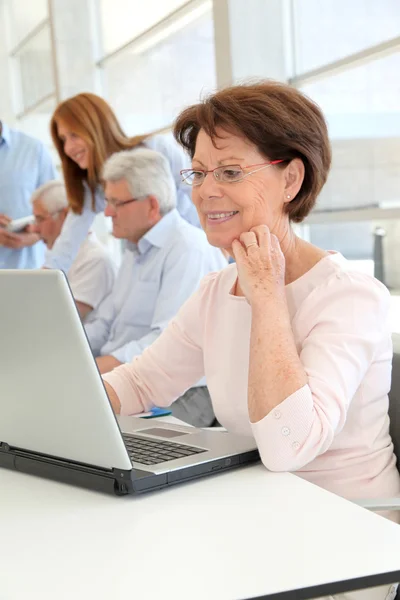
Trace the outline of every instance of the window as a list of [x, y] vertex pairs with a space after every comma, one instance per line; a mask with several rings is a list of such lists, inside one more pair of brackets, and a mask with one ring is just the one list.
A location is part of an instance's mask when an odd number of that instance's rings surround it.
[[55, 95], [55, 86], [53, 64], [53, 53], [49, 15], [48, 13], [49, 5], [48, 0], [33, 0], [27, 4], [24, 0], [4, 0], [4, 17], [7, 35], [7, 44], [12, 76], [12, 86], [14, 94], [14, 105], [17, 116], [24, 115], [42, 102], [46, 102], [50, 96]]
[[377, 207], [386, 208], [400, 206], [400, 83], [394, 74], [400, 71], [400, 52], [346, 71], [336, 76], [330, 76], [311, 84], [303, 86], [302, 90], [321, 106], [328, 121], [333, 153], [332, 169], [328, 182], [321, 195], [317, 205], [316, 211], [330, 211], [359, 209], [365, 207]]
[[47, 24], [34, 36], [27, 41], [15, 55], [15, 60], [17, 67], [17, 83], [19, 81], [19, 86], [20, 112], [26, 111], [42, 100], [47, 98], [50, 94], [54, 94], [55, 88], [52, 58], [52, 49], [50, 33], [50, 26]]
[[295, 43], [295, 68], [296, 74], [300, 74], [346, 57], [396, 37], [400, 35], [400, 2], [396, 0], [322, 0], [292, 0], [294, 19]]
[[[393, 50], [391, 54], [356, 66], [349, 65], [346, 70], [336, 74], [328, 71], [313, 82], [303, 84], [300, 89], [320, 105], [327, 119], [332, 145], [332, 168], [328, 181], [321, 194], [314, 211], [309, 220], [308, 238], [311, 242], [325, 249], [335, 249], [351, 260], [358, 269], [373, 273], [388, 286], [392, 294], [392, 329], [400, 332], [400, 263], [397, 259], [400, 249], [400, 84], [395, 74], [400, 71], [400, 53]], [[383, 237], [374, 234], [383, 233]]]
[[48, 0], [29, 0], [29, 3], [24, 0], [6, 0], [6, 5], [8, 16], [11, 48], [15, 48], [19, 44], [30, 34], [48, 18]]
[[51, 140], [50, 127], [50, 120], [56, 106], [56, 101], [53, 97], [37, 106], [34, 110], [30, 111], [19, 119], [18, 128], [30, 135], [40, 140], [45, 143], [52, 155], [54, 161], [57, 165], [59, 162], [59, 156]]
[[145, 48], [133, 45], [105, 63], [104, 80], [106, 96], [122, 121], [128, 134], [144, 133], [170, 126], [177, 114], [184, 106], [198, 101], [201, 95], [213, 90], [216, 84], [212, 14], [207, 13], [155, 45]]
[[104, 54], [108, 54], [119, 48], [129, 41], [137, 37], [186, 3], [188, 0], [147, 0], [144, 2], [141, 0], [100, 0], [100, 15], [103, 49]]

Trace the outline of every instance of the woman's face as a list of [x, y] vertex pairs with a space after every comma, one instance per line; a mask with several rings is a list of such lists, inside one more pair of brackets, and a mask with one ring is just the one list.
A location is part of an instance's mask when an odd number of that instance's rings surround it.
[[287, 168], [283, 169], [273, 165], [260, 168], [259, 164], [268, 163], [268, 159], [260, 153], [253, 144], [244, 138], [229, 133], [221, 129], [217, 130], [216, 147], [204, 130], [200, 130], [197, 138], [195, 152], [192, 163], [193, 169], [209, 170], [225, 165], [239, 165], [243, 168], [253, 165], [259, 166], [244, 169], [246, 174], [252, 171], [257, 171], [234, 183], [217, 181], [212, 173], [208, 173], [200, 185], [193, 185], [192, 198], [199, 214], [200, 221], [210, 243], [216, 247], [231, 249], [233, 239], [238, 239], [241, 234], [258, 225], [265, 224], [273, 231], [278, 230], [284, 221], [287, 226], [288, 218], [284, 211], [284, 204], [290, 200], [286, 198], [290, 191]]
[[60, 120], [57, 124], [57, 130], [58, 136], [62, 142], [65, 154], [75, 162], [77, 163], [80, 168], [85, 170], [88, 169], [89, 163], [89, 149], [88, 145], [80, 136], [73, 132]]

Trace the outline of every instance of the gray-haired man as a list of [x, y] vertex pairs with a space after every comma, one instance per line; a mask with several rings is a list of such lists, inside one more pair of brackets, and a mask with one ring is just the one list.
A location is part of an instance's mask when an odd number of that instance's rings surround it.
[[[85, 328], [101, 373], [106, 373], [122, 363], [129, 362], [155, 341], [186, 300], [195, 292], [203, 276], [224, 267], [227, 263], [220, 250], [209, 245], [204, 232], [186, 222], [176, 210], [176, 189], [167, 159], [159, 153], [148, 149], [136, 149], [115, 154], [105, 163], [103, 175], [107, 205], [104, 213], [113, 219], [113, 236], [127, 241], [125, 252], [113, 291], [100, 308], [98, 318]], [[209, 426], [214, 419], [209, 395], [205, 384], [200, 382], [173, 405], [172, 410], [174, 415], [196, 426]]]
[[[100, 242], [93, 232], [89, 232], [67, 274], [68, 279], [80, 316], [85, 324], [96, 318], [96, 310], [112, 290], [115, 279], [116, 267], [105, 247]], [[31, 198], [35, 223], [30, 229], [39, 235], [50, 250], [60, 234], [68, 212], [68, 202], [64, 184], [57, 180], [52, 180], [39, 187], [33, 194]]]

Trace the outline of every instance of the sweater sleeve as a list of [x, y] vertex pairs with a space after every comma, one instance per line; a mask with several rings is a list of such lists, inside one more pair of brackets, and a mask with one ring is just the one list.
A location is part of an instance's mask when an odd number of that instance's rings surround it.
[[217, 277], [217, 273], [212, 273], [203, 279], [199, 289], [182, 307], [176, 316], [156, 341], [139, 356], [135, 357], [131, 363], [125, 364], [104, 375], [103, 379], [115, 390], [121, 404], [121, 415], [130, 415], [149, 410], [153, 406], [165, 407], [169, 405], [204, 376], [203, 346], [204, 326], [204, 315], [208, 289], [213, 280]]
[[298, 352], [309, 382], [287, 398], [261, 420], [251, 424], [261, 457], [266, 467], [274, 471], [294, 471], [300, 469], [330, 448], [334, 438], [343, 429], [351, 401], [363, 380], [384, 340], [390, 337], [388, 322], [390, 296], [385, 287], [376, 280], [363, 274], [342, 272], [331, 277], [321, 286], [314, 290], [307, 301], [307, 312], [300, 317], [309, 323], [308, 334]]

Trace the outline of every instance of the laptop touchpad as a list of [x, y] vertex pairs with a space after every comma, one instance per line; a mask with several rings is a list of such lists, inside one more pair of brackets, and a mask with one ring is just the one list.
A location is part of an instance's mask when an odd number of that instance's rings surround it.
[[191, 433], [187, 431], [183, 432], [168, 429], [160, 428], [151, 428], [149, 429], [137, 430], [136, 433], [139, 433], [152, 435], [165, 438], [173, 438], [189, 434], [187, 433]]

